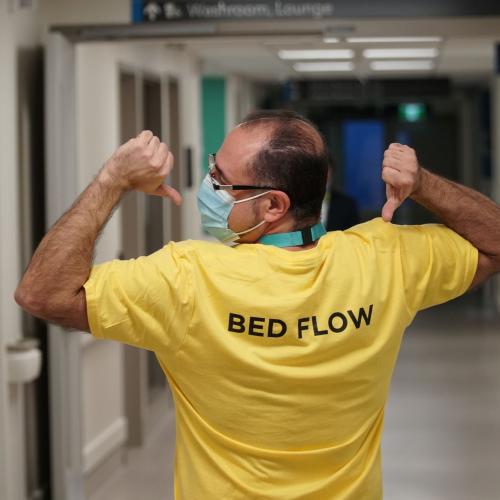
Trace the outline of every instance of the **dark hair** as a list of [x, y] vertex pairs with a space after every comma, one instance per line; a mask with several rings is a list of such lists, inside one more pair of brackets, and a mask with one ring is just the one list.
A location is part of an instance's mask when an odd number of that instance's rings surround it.
[[321, 213], [322, 202], [325, 195], [328, 169], [328, 152], [324, 139], [314, 124], [294, 111], [278, 110], [254, 111], [246, 117], [240, 125], [245, 128], [264, 126], [269, 127], [270, 131], [268, 140], [261, 150], [255, 155], [249, 167], [255, 180], [260, 183], [273, 186], [287, 193], [291, 202], [290, 211], [296, 222], [299, 229], [311, 223], [317, 222]]

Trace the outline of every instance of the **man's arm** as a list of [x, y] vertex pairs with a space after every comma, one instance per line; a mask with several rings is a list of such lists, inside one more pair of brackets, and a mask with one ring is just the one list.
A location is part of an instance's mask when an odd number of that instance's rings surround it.
[[173, 157], [166, 145], [162, 143], [149, 131], [145, 131], [118, 149], [108, 161], [94, 180], [80, 196], [73, 205], [49, 231], [38, 247], [15, 293], [15, 298], [19, 305], [32, 315], [68, 328], [89, 331], [84, 290], [83, 286], [90, 273], [94, 248], [97, 237], [125, 192], [133, 189], [150, 194], [171, 197], [176, 203], [180, 203], [180, 196], [178, 192], [162, 183], [173, 167]]
[[387, 200], [382, 213], [383, 219], [390, 222], [395, 211], [408, 196], [432, 212], [446, 225], [467, 240], [479, 250], [478, 269], [470, 287], [476, 286], [490, 276], [500, 271], [500, 207], [490, 199], [474, 190], [440, 177], [420, 167], [414, 149], [398, 144], [391, 144], [384, 156], [382, 177], [387, 185]]

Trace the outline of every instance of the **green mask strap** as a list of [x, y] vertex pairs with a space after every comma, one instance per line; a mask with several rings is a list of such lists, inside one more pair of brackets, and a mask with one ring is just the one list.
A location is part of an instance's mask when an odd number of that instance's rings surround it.
[[321, 222], [313, 226], [308, 227], [298, 231], [283, 233], [279, 233], [264, 235], [257, 243], [274, 246], [282, 248], [296, 246], [303, 246], [308, 245], [316, 241], [324, 235], [326, 234], [326, 230], [323, 224]]

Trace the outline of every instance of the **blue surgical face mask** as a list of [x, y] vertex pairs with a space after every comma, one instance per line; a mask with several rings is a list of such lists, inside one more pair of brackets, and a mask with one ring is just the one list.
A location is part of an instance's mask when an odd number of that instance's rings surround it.
[[243, 235], [252, 231], [265, 223], [265, 220], [247, 230], [236, 233], [228, 227], [228, 218], [234, 205], [246, 202], [260, 197], [270, 192], [268, 191], [245, 199], [235, 200], [226, 190], [214, 190], [212, 184], [209, 174], [207, 174], [200, 187], [198, 194], [198, 207], [200, 212], [202, 225], [205, 231], [225, 244], [233, 244]]

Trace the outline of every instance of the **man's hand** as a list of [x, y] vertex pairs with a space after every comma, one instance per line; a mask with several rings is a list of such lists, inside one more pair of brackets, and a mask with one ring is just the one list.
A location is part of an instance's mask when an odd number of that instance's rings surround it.
[[382, 216], [385, 221], [390, 222], [396, 210], [404, 201], [407, 198], [415, 192], [419, 188], [421, 170], [414, 150], [407, 146], [396, 143], [392, 143], [384, 154], [382, 174], [382, 178], [386, 184], [386, 191], [387, 201], [382, 210]]
[[143, 131], [135, 138], [130, 140], [119, 148], [115, 152], [105, 165], [100, 174], [101, 179], [109, 179], [118, 184], [126, 191], [131, 190], [141, 191], [147, 194], [167, 197], [173, 200], [179, 206], [182, 200], [180, 193], [171, 187], [162, 183], [170, 173], [174, 164], [174, 158], [167, 145], [163, 143], [150, 131]]
[[500, 207], [491, 200], [474, 190], [442, 178], [419, 166], [415, 151], [410, 147], [394, 143], [384, 153], [382, 177], [386, 184], [387, 200], [382, 211], [383, 220], [390, 222], [396, 209], [409, 197], [430, 211], [446, 225], [474, 245], [479, 251], [478, 265], [471, 287], [478, 285], [492, 275], [500, 271]]

